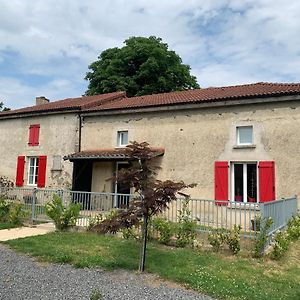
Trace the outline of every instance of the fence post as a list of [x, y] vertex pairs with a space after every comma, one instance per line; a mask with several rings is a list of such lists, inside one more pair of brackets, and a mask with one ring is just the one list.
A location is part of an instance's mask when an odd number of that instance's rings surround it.
[[33, 220], [31, 220], [33, 224], [35, 217], [35, 211], [36, 197], [37, 189], [35, 188], [33, 189], [32, 198], [32, 213], [31, 218]]

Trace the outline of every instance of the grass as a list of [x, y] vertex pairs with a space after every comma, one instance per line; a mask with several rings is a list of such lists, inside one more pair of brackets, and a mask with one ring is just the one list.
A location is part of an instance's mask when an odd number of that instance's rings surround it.
[[[261, 300], [268, 299], [300, 299], [300, 241], [294, 243], [286, 258], [279, 262], [275, 262], [267, 259], [256, 260], [249, 257], [235, 257], [228, 255], [199, 250], [172, 248], [158, 245], [154, 243], [149, 243], [146, 264], [146, 268], [148, 272], [157, 274], [166, 279], [181, 283], [197, 291], [222, 299], [257, 299]], [[69, 263], [79, 268], [86, 267], [99, 267], [110, 270], [117, 269], [138, 270], [139, 244], [131, 240], [126, 240], [108, 236], [101, 236], [90, 233], [52, 233], [47, 235], [27, 238], [5, 242], [13, 248], [36, 257], [43, 261], [63, 263]]]
[[7, 223], [3, 222], [5, 223], [0, 222], [0, 230], [3, 229], [7, 229], [19, 227], [20, 226], [17, 226], [11, 223]]

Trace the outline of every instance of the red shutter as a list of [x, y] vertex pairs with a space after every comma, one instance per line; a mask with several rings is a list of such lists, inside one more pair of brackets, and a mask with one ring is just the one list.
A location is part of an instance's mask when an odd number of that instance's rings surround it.
[[[228, 201], [228, 162], [226, 161], [218, 161], [216, 162], [215, 163], [215, 200], [219, 200]], [[225, 205], [228, 203], [224, 202], [216, 202], [216, 204], [221, 205]]]
[[266, 202], [275, 200], [275, 165], [274, 161], [260, 161], [259, 164], [259, 186], [260, 202]]
[[39, 144], [39, 135], [40, 125], [38, 124], [33, 124], [35, 125], [30, 125], [29, 130], [29, 143], [27, 143], [31, 146], [38, 146]]
[[37, 185], [39, 187], [45, 187], [46, 175], [46, 170], [47, 156], [39, 156], [38, 170], [38, 174]]
[[19, 186], [17, 187], [23, 186], [24, 176], [25, 157], [26, 156], [19, 156], [17, 162], [16, 180], [16, 186]]

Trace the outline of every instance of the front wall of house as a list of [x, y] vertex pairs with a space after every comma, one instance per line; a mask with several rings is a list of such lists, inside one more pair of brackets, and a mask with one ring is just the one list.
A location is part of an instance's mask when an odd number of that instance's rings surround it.
[[[0, 175], [5, 176], [15, 183], [18, 156], [25, 156], [24, 182], [24, 186], [27, 186], [28, 180], [28, 165], [29, 157], [47, 156], [46, 173], [46, 187], [70, 187], [72, 182], [72, 164], [68, 161], [63, 161], [63, 156], [77, 151], [78, 147], [78, 120], [76, 114], [58, 114], [54, 115], [46, 115], [38, 117], [34, 117], [10, 119], [0, 119]], [[29, 139], [29, 127], [34, 124], [40, 124], [39, 139], [39, 146], [32, 146], [28, 145]]]
[[[214, 199], [214, 162], [219, 161], [240, 161], [244, 162], [259, 161], [275, 161], [276, 175], [276, 198], [288, 197], [296, 194], [300, 195], [300, 157], [299, 153], [300, 145], [300, 102], [261, 104], [243, 106], [211, 108], [172, 112], [140, 113], [136, 114], [86, 117], [83, 125], [82, 138], [82, 150], [113, 147], [117, 145], [117, 131], [129, 130], [129, 141], [146, 141], [152, 146], [165, 147], [165, 154], [160, 160], [161, 170], [158, 176], [162, 179], [183, 180], [187, 183], [197, 182], [197, 187], [189, 191], [192, 197]], [[255, 148], [236, 149], [236, 126], [242, 126], [249, 125], [253, 126]], [[92, 187], [96, 187], [97, 177], [101, 177], [99, 169], [94, 175]]]

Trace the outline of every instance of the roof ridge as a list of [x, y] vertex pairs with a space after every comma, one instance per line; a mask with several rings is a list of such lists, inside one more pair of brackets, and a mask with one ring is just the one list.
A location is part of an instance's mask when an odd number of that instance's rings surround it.
[[[98, 99], [93, 102], [84, 104], [80, 107], [81, 109], [82, 110], [94, 107], [95, 106], [101, 106], [102, 104], [106, 104], [115, 100], [117, 100], [121, 98], [126, 98], [126, 92], [124, 91], [117, 91], [119, 92], [110, 93], [113, 94], [109, 97], [104, 99]], [[105, 94], [101, 94], [99, 95], [103, 95]], [[94, 96], [96, 96], [95, 94]]]

